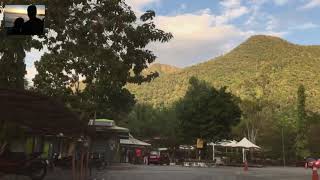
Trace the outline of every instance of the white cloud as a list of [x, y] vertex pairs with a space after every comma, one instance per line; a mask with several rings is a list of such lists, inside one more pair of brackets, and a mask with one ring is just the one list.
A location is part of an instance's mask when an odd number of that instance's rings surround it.
[[33, 83], [32, 79], [33, 79], [38, 72], [37, 71], [35, 67], [33, 66], [28, 67], [26, 69], [27, 73], [25, 77], [29, 82], [30, 85], [34, 84]]
[[[159, 29], [172, 33], [174, 37], [172, 40], [166, 43], [153, 43], [148, 46], [157, 56], [157, 62], [174, 65], [182, 67], [198, 63], [223, 54], [231, 49], [250, 36], [256, 34], [265, 34], [269, 35], [282, 36], [286, 34], [286, 32], [277, 32], [275, 29], [277, 24], [275, 20], [272, 16], [267, 16], [269, 21], [268, 28], [262, 31], [246, 30], [241, 29], [240, 27], [232, 24], [231, 21], [244, 15], [250, 13], [259, 12], [260, 6], [264, 4], [267, 0], [252, 0], [252, 6], [246, 6], [241, 3], [241, 0], [225, 0], [220, 2], [222, 12], [219, 14], [213, 14], [210, 8], [200, 10], [190, 13], [182, 13], [169, 16], [157, 16], [155, 19], [155, 23]], [[255, 10], [251, 7], [256, 7]]]
[[[288, 32], [278, 32], [276, 26], [277, 25], [276, 20], [269, 16], [260, 12], [260, 7], [268, 0], [251, 0], [251, 4], [248, 6], [243, 5], [241, 0], [225, 0], [220, 2], [222, 12], [218, 14], [213, 13], [210, 9], [204, 9], [189, 13], [179, 13], [179, 11], [173, 15], [156, 16], [155, 21], [156, 27], [167, 32], [171, 32], [174, 36], [172, 40], [166, 43], [153, 43], [148, 46], [158, 57], [157, 62], [183, 67], [198, 63], [223, 54], [233, 48], [251, 35], [259, 34], [263, 34], [279, 36], [284, 36]], [[249, 25], [256, 23], [261, 26], [261, 21], [265, 23], [262, 25], [263, 29], [257, 30], [254, 28], [245, 28], [241, 26], [232, 24], [231, 21], [248, 13], [252, 18], [250, 23], [250, 18], [247, 20]], [[125, 0], [131, 6], [135, 12], [141, 12], [144, 7], [160, 2], [160, 0]], [[28, 79], [32, 79], [36, 72], [33, 66], [27, 67], [28, 75], [27, 74]], [[176, 8], [181, 9], [187, 8], [185, 4], [182, 4]], [[261, 15], [265, 16], [264, 19], [257, 19], [256, 15]]]
[[288, 0], [273, 0], [276, 5], [281, 6], [282, 6], [288, 3], [290, 1]]
[[276, 18], [270, 15], [268, 17], [269, 20], [267, 21], [266, 28], [267, 31], [271, 31], [275, 30], [278, 26], [278, 22]]
[[247, 7], [242, 5], [240, 0], [223, 0], [225, 1], [221, 1], [220, 4], [223, 8], [223, 13], [220, 15], [216, 17], [216, 24], [218, 25], [225, 24], [248, 13], [249, 11]]
[[162, 16], [156, 17], [155, 22], [157, 27], [167, 32], [171, 32], [174, 37], [169, 43], [154, 43], [149, 46], [155, 53], [158, 57], [158, 62], [180, 66], [186, 66], [194, 64], [200, 61], [207, 60], [218, 55], [220, 55], [234, 47], [238, 43], [250, 35], [246, 32], [244, 32], [232, 25], [224, 24], [216, 25], [217, 17], [205, 10], [204, 10], [199, 13], [182, 14], [174, 16]]
[[320, 25], [312, 23], [313, 22], [308, 22], [306, 23], [294, 26], [289, 28], [291, 30], [306, 30], [310, 29], [319, 28], [320, 26]]
[[310, 0], [310, 1], [301, 7], [301, 9], [309, 9], [314, 8], [318, 6], [320, 6], [320, 0]]
[[126, 0], [126, 3], [130, 6], [131, 6], [134, 11], [139, 11], [144, 7], [149, 4], [153, 3], [157, 3], [161, 1], [159, 0]]
[[250, 9], [249, 7], [250, 15], [250, 16], [246, 22], [245, 25], [255, 25], [257, 19], [258, 19], [265, 16], [265, 14], [261, 12], [261, 7], [268, 1], [266, 0], [251, 0], [249, 4], [250, 4]]
[[241, 4], [240, 0], [224, 0], [219, 3], [224, 7], [229, 8], [236, 8], [240, 6]]

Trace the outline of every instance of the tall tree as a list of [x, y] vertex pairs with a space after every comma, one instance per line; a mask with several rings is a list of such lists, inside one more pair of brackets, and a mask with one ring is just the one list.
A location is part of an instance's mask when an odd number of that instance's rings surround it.
[[251, 141], [256, 144], [256, 140], [266, 124], [272, 120], [274, 111], [272, 103], [269, 102], [265, 100], [259, 99], [255, 99], [253, 100], [242, 100], [240, 104], [240, 105], [242, 112], [241, 122], [238, 125], [234, 130], [236, 131], [238, 135], [245, 136]]
[[[141, 75], [142, 70], [155, 60], [156, 56], [150, 51], [144, 48], [151, 42], [168, 42], [172, 37], [172, 35], [161, 30], [157, 29], [153, 21], [155, 15], [155, 11], [148, 11], [138, 19], [129, 6], [125, 4], [125, 0], [101, 0], [95, 1], [79, 0], [67, 1], [62, 0], [58, 1], [48, 1], [48, 7], [47, 27], [50, 33], [48, 33], [45, 42], [50, 52], [43, 55], [40, 61], [35, 64], [39, 74], [33, 79], [35, 88], [40, 91], [51, 96], [56, 96], [64, 99], [72, 107], [91, 114], [95, 113], [97, 116], [113, 118], [119, 118], [119, 115], [128, 112], [134, 103], [134, 96], [124, 87], [128, 82], [139, 83], [150, 80], [156, 76], [156, 74], [151, 74], [145, 77]], [[81, 80], [86, 86], [81, 89], [79, 85]]]
[[308, 149], [308, 141], [307, 137], [308, 131], [308, 124], [306, 115], [305, 102], [306, 100], [305, 89], [303, 85], [300, 85], [297, 92], [297, 134], [295, 148], [296, 146], [296, 154], [298, 157], [303, 158], [309, 155], [310, 153]]
[[193, 140], [197, 138], [201, 138], [214, 141], [223, 139], [228, 138], [231, 133], [231, 127], [237, 124], [240, 120], [241, 115], [241, 111], [238, 105], [238, 99], [230, 93], [226, 92], [226, 88], [216, 89], [208, 85], [205, 81], [201, 81], [194, 77], [191, 77], [189, 81], [189, 87], [186, 94], [177, 104], [177, 117], [180, 122], [183, 133], [187, 139]]

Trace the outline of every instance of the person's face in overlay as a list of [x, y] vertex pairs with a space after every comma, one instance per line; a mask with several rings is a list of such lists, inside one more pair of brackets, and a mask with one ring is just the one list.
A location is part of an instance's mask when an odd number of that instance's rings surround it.
[[30, 19], [34, 19], [35, 18], [37, 13], [37, 9], [36, 6], [32, 5], [30, 5], [27, 10], [28, 11], [28, 15]]

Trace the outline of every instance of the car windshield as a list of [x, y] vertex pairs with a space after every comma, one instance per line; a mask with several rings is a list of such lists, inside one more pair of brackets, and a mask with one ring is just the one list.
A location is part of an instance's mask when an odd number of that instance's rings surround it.
[[238, 179], [289, 180], [308, 179], [319, 180], [320, 152], [320, 0], [26, 0], [0, 0], [0, 179], [65, 180], [145, 180]]

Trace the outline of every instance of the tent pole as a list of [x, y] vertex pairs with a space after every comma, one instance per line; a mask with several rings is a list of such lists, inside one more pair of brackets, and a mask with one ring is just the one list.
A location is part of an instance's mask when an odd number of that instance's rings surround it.
[[212, 145], [213, 155], [212, 153], [213, 157], [213, 162], [215, 159], [215, 145], [214, 144]]
[[245, 161], [245, 150], [246, 149], [242, 148], [243, 160], [244, 163]]

